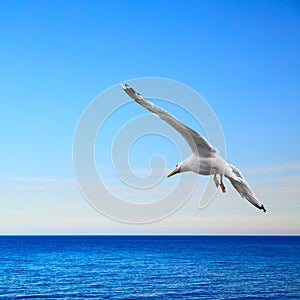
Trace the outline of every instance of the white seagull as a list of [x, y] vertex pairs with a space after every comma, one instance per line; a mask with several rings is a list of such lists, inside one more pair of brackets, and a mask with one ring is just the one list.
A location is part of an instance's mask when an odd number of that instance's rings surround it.
[[[127, 94], [140, 105], [154, 114], [166, 122], [181, 134], [191, 148], [192, 152], [191, 156], [176, 165], [175, 169], [168, 174], [167, 177], [171, 177], [175, 174], [190, 171], [203, 175], [213, 175], [216, 187], [220, 187], [223, 192], [227, 191], [223, 182], [223, 175], [227, 178], [242, 197], [246, 199], [257, 208], [266, 212], [264, 205], [259, 201], [238, 169], [232, 165], [228, 163], [219, 155], [218, 150], [208, 143], [208, 141], [197, 132], [181, 122], [165, 110], [155, 105], [147, 100], [132, 88], [126, 84], [121, 84], [122, 87]], [[220, 183], [217, 178], [217, 174], [220, 174]]]

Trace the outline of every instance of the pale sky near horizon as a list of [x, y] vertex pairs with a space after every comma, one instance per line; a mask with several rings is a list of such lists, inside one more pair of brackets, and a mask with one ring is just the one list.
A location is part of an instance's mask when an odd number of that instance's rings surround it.
[[[1, 132], [0, 181], [0, 234], [300, 234], [300, 142], [299, 138], [300, 120], [300, 2], [291, 1], [0, 1], [0, 77], [1, 105], [0, 128]], [[228, 160], [240, 169], [259, 198], [268, 209], [267, 215], [256, 209], [239, 196], [227, 182], [228, 190], [226, 194], [219, 193], [211, 204], [203, 210], [199, 209], [197, 194], [171, 216], [161, 221], [145, 225], [133, 225], [116, 222], [100, 214], [85, 200], [76, 183], [72, 160], [72, 145], [76, 126], [84, 110], [97, 95], [115, 85], [139, 77], [155, 77], [168, 78], [186, 84], [203, 96], [217, 115], [225, 137]], [[149, 136], [134, 148], [130, 160], [134, 168], [142, 170], [148, 168], [148, 157], [157, 153], [165, 156], [168, 170], [177, 163], [178, 155], [164, 140]], [[148, 112], [137, 106], [131, 104], [130, 117], [137, 117]], [[194, 127], [193, 119], [175, 110], [176, 117]], [[182, 174], [185, 188], [194, 174]], [[126, 121], [127, 113], [116, 121], [111, 120], [116, 128], [121, 121]], [[200, 177], [197, 191], [201, 192], [206, 181]], [[104, 169], [110, 162], [96, 158]], [[175, 183], [176, 179], [165, 180], [162, 187]], [[105, 142], [97, 140], [97, 145], [105, 148]], [[114, 134], [113, 129], [106, 134]], [[142, 153], [141, 148], [148, 148]]]

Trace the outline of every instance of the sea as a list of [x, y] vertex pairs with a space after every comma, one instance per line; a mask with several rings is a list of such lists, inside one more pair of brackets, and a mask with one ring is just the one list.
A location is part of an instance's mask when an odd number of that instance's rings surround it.
[[0, 236], [0, 299], [281, 299], [300, 299], [300, 236]]

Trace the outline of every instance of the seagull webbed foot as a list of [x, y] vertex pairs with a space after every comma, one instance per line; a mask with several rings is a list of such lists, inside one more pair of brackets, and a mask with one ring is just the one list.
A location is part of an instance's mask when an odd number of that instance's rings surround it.
[[224, 184], [223, 185], [223, 181], [220, 185], [222, 192], [225, 193], [226, 192], [226, 188]]

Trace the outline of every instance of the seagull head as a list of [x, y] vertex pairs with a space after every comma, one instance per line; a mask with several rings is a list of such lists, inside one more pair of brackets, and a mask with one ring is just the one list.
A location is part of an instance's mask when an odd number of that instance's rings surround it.
[[170, 172], [167, 176], [168, 178], [178, 173], [181, 173], [181, 163], [178, 163], [173, 171]]

